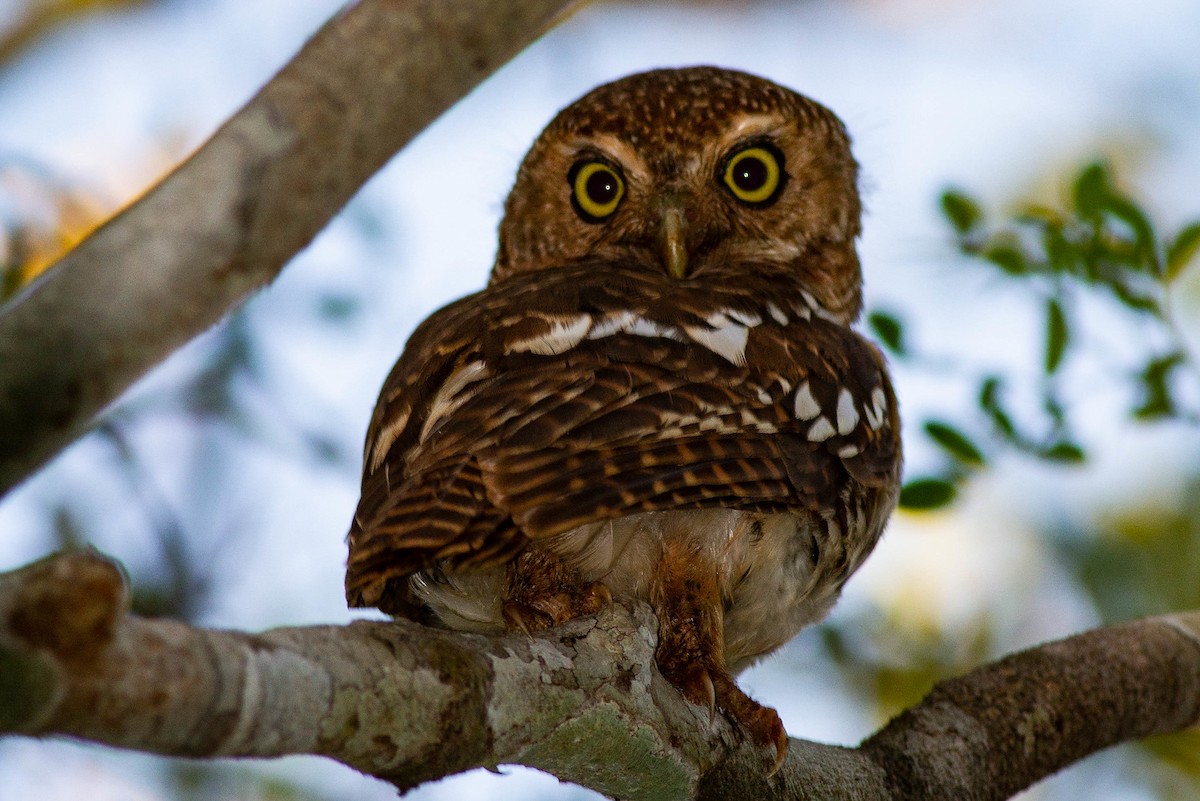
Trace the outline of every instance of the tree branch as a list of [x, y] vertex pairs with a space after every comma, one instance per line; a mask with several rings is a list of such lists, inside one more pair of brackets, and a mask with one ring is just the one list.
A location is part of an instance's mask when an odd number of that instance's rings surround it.
[[93, 416], [151, 367], [276, 276], [288, 259], [305, 246], [366, 180], [419, 131], [547, 28], [569, 0], [358, 0], [329, 21], [273, 79], [185, 163], [142, 198], [89, 237], [0, 313], [0, 495], [13, 487], [85, 430]]
[[92, 551], [60, 554], [0, 576], [0, 733], [71, 736], [143, 751], [180, 756], [272, 756], [301, 753], [325, 755], [405, 789], [453, 773], [505, 763], [525, 764], [615, 797], [634, 799], [1003, 799], [1095, 750], [1131, 738], [1186, 728], [1200, 719], [1200, 613], [1187, 613], [1104, 628], [1014, 655], [937, 686], [928, 696], [855, 750], [793, 739], [787, 762], [774, 778], [764, 776], [770, 756], [747, 745], [725, 719], [689, 705], [652, 668], [655, 624], [647, 607], [617, 605], [597, 618], [577, 621], [542, 638], [473, 635], [435, 630], [404, 621], [278, 629], [259, 635], [209, 630], [128, 614], [126, 589], [118, 566]]

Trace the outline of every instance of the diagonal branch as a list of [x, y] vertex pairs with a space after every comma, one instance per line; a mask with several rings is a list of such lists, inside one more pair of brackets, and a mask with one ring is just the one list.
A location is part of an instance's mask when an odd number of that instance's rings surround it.
[[570, 2], [566, 0], [357, 0], [324, 25], [301, 51], [191, 158], [147, 194], [88, 238], [0, 313], [0, 495], [13, 487], [86, 429], [92, 417], [146, 371], [275, 277], [293, 254], [302, 249], [372, 174], [427, 124], [540, 34]]
[[618, 605], [598, 617], [556, 629], [554, 638], [489, 637], [434, 630], [405, 622], [357, 622], [350, 625], [277, 629], [260, 635], [202, 629], [127, 614], [124, 582], [116, 565], [91, 551], [61, 554], [0, 576], [0, 733], [66, 735], [164, 755], [265, 757], [299, 753], [322, 754], [403, 788], [476, 767], [518, 762], [613, 796], [631, 799], [1002, 799], [1097, 749], [1128, 739], [1185, 728], [1200, 720], [1200, 613], [1187, 613], [1104, 628], [1017, 654], [942, 684], [857, 749], [792, 740], [787, 763], [774, 779], [763, 775], [769, 756], [747, 745], [723, 718], [690, 706], [652, 670], [655, 626], [646, 607]]

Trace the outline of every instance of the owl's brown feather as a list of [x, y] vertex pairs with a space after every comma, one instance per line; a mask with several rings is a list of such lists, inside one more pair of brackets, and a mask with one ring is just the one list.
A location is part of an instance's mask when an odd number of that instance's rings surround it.
[[[466, 567], [511, 554], [528, 540], [554, 536], [587, 522], [647, 511], [716, 506], [761, 511], [820, 508], [852, 479], [867, 488], [894, 480], [898, 446], [891, 390], [878, 355], [869, 343], [805, 303], [787, 303], [776, 281], [763, 281], [757, 298], [704, 286], [621, 269], [584, 264], [548, 275], [522, 274], [448, 307], [425, 322], [389, 378], [369, 434], [364, 489], [352, 532], [348, 590], [353, 603], [379, 604], [388, 581], [444, 560]], [[744, 336], [744, 360], [732, 360], [705, 343], [711, 318]], [[530, 353], [529, 342], [540, 342], [565, 321], [578, 329], [561, 337], [562, 353]], [[838, 432], [839, 396], [848, 394], [856, 423]], [[586, 312], [565, 312], [560, 291], [589, 299]], [[796, 416], [796, 396], [803, 391], [819, 411], [806, 419]], [[886, 399], [878, 426], [869, 425], [873, 392]], [[626, 330], [604, 335], [606, 320], [627, 318]]]

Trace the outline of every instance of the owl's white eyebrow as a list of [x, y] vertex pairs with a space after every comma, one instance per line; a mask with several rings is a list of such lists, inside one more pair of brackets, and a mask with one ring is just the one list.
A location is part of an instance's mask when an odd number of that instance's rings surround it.
[[608, 134], [598, 134], [592, 137], [575, 141], [569, 144], [571, 148], [576, 154], [590, 150], [596, 151], [613, 161], [627, 171], [634, 170], [645, 170], [645, 164], [634, 149], [618, 137]]
[[752, 136], [774, 133], [781, 127], [784, 121], [778, 116], [773, 114], [750, 114], [743, 117], [727, 130], [723, 138], [725, 144]]

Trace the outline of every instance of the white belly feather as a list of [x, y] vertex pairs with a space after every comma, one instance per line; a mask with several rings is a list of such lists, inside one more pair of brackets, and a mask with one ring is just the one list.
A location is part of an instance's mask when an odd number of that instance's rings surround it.
[[[822, 618], [834, 603], [844, 579], [861, 561], [856, 554], [846, 572], [844, 558], [838, 558], [842, 538], [830, 521], [793, 513], [757, 513], [726, 509], [710, 509], [646, 513], [586, 525], [531, 546], [552, 549], [579, 572], [582, 581], [603, 581], [616, 596], [649, 601], [650, 585], [665, 541], [686, 542], [704, 568], [717, 576], [724, 603], [725, 653], [729, 670], [735, 673], [789, 640], [803, 627]], [[411, 577], [413, 592], [430, 607], [444, 626], [467, 631], [493, 631], [504, 628], [501, 606], [505, 587], [505, 567], [452, 574], [425, 571]], [[833, 569], [840, 561], [844, 570]]]

